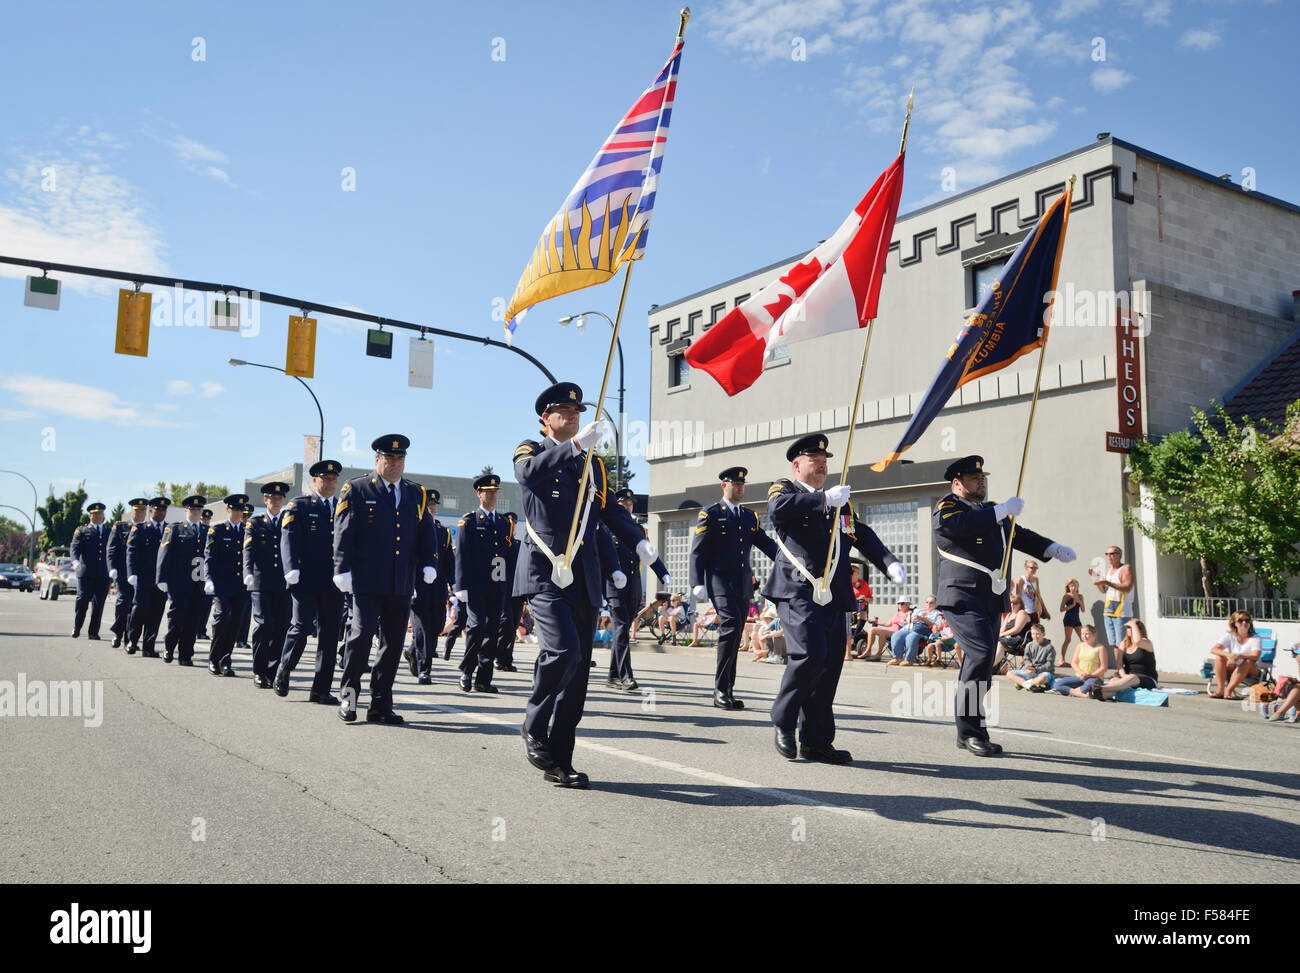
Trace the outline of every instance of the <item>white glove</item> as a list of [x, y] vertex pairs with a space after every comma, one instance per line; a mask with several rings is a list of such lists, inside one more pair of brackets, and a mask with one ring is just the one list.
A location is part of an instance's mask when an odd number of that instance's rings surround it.
[[907, 580], [907, 574], [905, 569], [901, 562], [896, 561], [888, 565], [887, 573], [892, 582], [897, 585], [904, 585]]
[[81, 562], [78, 558], [78, 560], [73, 560], [72, 564], [74, 571], [81, 570]]
[[574, 436], [574, 441], [579, 449], [587, 449], [599, 443], [606, 436], [606, 422], [602, 419], [597, 419], [584, 427]]
[[658, 554], [656, 548], [646, 538], [637, 544], [636, 551], [641, 561], [646, 564], [650, 564], [658, 558]]
[[432, 584], [435, 580], [437, 576], [436, 569], [432, 566], [427, 566], [423, 568], [423, 582], [426, 584]]
[[693, 594], [696, 600], [705, 600], [707, 597], [707, 588], [703, 585], [698, 585], [693, 588]]
[[668, 586], [672, 584], [672, 576], [666, 573], [661, 580], [662, 585]]
[[1076, 552], [1070, 547], [1054, 542], [1047, 547], [1045, 554], [1046, 558], [1053, 559], [1057, 559], [1065, 563], [1073, 562], [1077, 556]]
[[210, 596], [215, 595], [215, 588], [214, 584], [210, 579], [204, 583], [204, 593]]
[[468, 599], [468, 590], [460, 590], [455, 592], [454, 593], [456, 599], [462, 603], [466, 603]]
[[118, 571], [114, 568], [109, 571], [110, 578], [113, 580], [117, 580], [118, 576]]
[[137, 587], [138, 575], [133, 574], [128, 577], [128, 583], [133, 587]]
[[352, 593], [352, 575], [350, 571], [345, 573], [333, 575], [333, 581], [336, 587], [343, 593]]
[[300, 569], [295, 569], [284, 573], [284, 579], [287, 585], [295, 585], [299, 582], [301, 574]]
[[994, 509], [997, 520], [1003, 520], [1008, 516], [1017, 517], [1021, 514], [1024, 508], [1024, 500], [1019, 497], [1013, 497], [1001, 503], [995, 505]]
[[616, 570], [612, 573], [611, 578], [616, 589], [622, 589], [626, 586], [627, 580], [626, 574], [620, 570]]
[[841, 507], [848, 501], [851, 491], [851, 487], [845, 483], [831, 488], [824, 491], [827, 505], [831, 507]]
[[243, 577], [243, 582], [245, 586], [251, 588], [254, 582], [254, 576], [251, 574], [245, 574]]
[[156, 587], [157, 585], [158, 589], [164, 593], [168, 593], [168, 583], [164, 582], [157, 582]]

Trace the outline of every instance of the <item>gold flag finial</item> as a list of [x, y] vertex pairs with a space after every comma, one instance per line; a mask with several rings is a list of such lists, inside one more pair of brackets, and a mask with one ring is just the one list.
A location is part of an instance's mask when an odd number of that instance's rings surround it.
[[909, 93], [905, 120], [899, 153], [901, 156], [905, 151], [911, 114], [913, 109], [914, 85]]
[[691, 16], [691, 12], [689, 7], [683, 7], [680, 13], [680, 20], [679, 31], [677, 37], [679, 43], [683, 39], [685, 30], [688, 22]]

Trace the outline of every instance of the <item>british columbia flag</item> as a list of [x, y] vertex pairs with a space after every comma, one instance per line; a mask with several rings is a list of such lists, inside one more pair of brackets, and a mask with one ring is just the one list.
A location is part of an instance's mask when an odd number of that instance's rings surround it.
[[625, 262], [643, 257], [663, 162], [683, 44], [679, 39], [662, 70], [615, 126], [544, 231], [506, 309], [505, 339], [509, 342], [522, 315], [540, 301], [608, 281]]

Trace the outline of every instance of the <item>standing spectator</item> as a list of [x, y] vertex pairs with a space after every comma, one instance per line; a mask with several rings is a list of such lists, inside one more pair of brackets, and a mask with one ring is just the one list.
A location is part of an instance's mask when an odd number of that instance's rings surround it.
[[1117, 675], [1103, 684], [1093, 686], [1090, 692], [1092, 699], [1107, 700], [1126, 689], [1133, 688], [1155, 689], [1159, 685], [1153, 646], [1140, 619], [1132, 618], [1125, 625], [1126, 634], [1119, 646], [1119, 653]]
[[1018, 689], [1027, 689], [1031, 692], [1040, 693], [1053, 688], [1056, 657], [1056, 650], [1045, 636], [1045, 629], [1041, 622], [1034, 622], [1030, 628], [1031, 638], [1025, 645], [1025, 655], [1022, 667], [1008, 674], [1011, 681], [1015, 683]]
[[1085, 606], [1079, 591], [1079, 580], [1071, 578], [1067, 581], [1059, 609], [1063, 615], [1063, 623], [1065, 633], [1061, 651], [1063, 659], [1068, 651], [1072, 637], [1077, 635], [1082, 641], [1080, 612]]
[[[1227, 634], [1210, 650], [1214, 657], [1216, 689], [1209, 697], [1218, 699], [1231, 698], [1237, 686], [1247, 677], [1258, 673], [1257, 663], [1262, 652], [1262, 640], [1255, 632], [1252, 615], [1245, 611], [1237, 611], [1230, 616]], [[1228, 684], [1225, 689], [1225, 676]]]
[[1039, 564], [1031, 559], [1024, 562], [1025, 574], [1017, 578], [1014, 585], [1013, 594], [1020, 596], [1022, 600], [1026, 611], [1030, 616], [1030, 623], [1049, 620], [1050, 616], [1042, 599], [1040, 583], [1037, 573]]
[[1089, 696], [1093, 685], [1100, 685], [1104, 680], [1109, 667], [1108, 662], [1108, 649], [1097, 644], [1095, 627], [1091, 625], [1083, 625], [1080, 643], [1076, 647], [1070, 664], [1073, 674], [1055, 679], [1052, 689], [1063, 695], [1070, 695], [1082, 698]]
[[1105, 597], [1103, 613], [1107, 637], [1107, 645], [1118, 645], [1125, 636], [1128, 621], [1132, 616], [1131, 597], [1135, 582], [1131, 565], [1122, 562], [1122, 550], [1116, 546], [1105, 550], [1106, 566], [1099, 578], [1090, 570], [1094, 585]]

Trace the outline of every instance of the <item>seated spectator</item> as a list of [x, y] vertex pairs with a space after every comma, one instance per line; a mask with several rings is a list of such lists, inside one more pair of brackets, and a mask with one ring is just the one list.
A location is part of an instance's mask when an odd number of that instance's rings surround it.
[[853, 658], [852, 647], [857, 635], [862, 634], [861, 630], [864, 626], [872, 595], [870, 586], [863, 577], [862, 569], [856, 562], [851, 568], [852, 586], [856, 603], [855, 609], [849, 616], [849, 621], [844, 658], [847, 661]]
[[[878, 662], [883, 656], [883, 652], [889, 646], [892, 635], [907, 625], [913, 608], [907, 598], [900, 598], [897, 604], [898, 609], [887, 626], [874, 626], [867, 630], [868, 642], [859, 657]], [[871, 648], [878, 643], [878, 647], [875, 656], [870, 655]]]
[[1025, 609], [1024, 600], [1018, 595], [1014, 594], [1010, 596], [1011, 610], [1005, 617], [999, 633], [999, 644], [994, 658], [993, 671], [997, 673], [1007, 652], [1017, 655], [1021, 654], [1024, 641], [1028, 638], [1028, 630], [1033, 621]]
[[1095, 626], [1085, 625], [1081, 627], [1081, 643], [1076, 646], [1070, 664], [1073, 674], [1056, 678], [1052, 687], [1057, 693], [1085, 698], [1089, 695], [1093, 685], [1099, 685], [1104, 682], [1108, 667], [1108, 650], [1097, 643], [1097, 635]]
[[919, 652], [919, 647], [933, 638], [933, 632], [942, 626], [942, 615], [938, 612], [936, 596], [929, 596], [925, 599], [924, 607], [914, 611], [909, 618], [907, 625], [894, 632], [890, 640], [892, 658], [889, 665], [910, 666], [914, 665]]
[[946, 650], [951, 650], [955, 652], [958, 666], [962, 665], [963, 653], [960, 645], [956, 643], [954, 634], [951, 628], [945, 621], [936, 634], [934, 640], [928, 643], [926, 647], [927, 655], [927, 665], [943, 666], [942, 653]]
[[684, 626], [686, 622], [686, 611], [682, 603], [680, 594], [672, 594], [669, 603], [662, 609], [661, 618], [661, 642], [670, 636], [675, 644], [679, 626]]
[[766, 601], [760, 593], [755, 592], [747, 613], [747, 618], [742, 630], [742, 639], [738, 651], [746, 651], [752, 648], [753, 633], [759, 617], [766, 605]]
[[1040, 693], [1052, 688], [1055, 676], [1056, 650], [1050, 641], [1046, 639], [1044, 626], [1036, 621], [1030, 628], [1030, 640], [1024, 644], [1024, 658], [1022, 666], [1007, 675], [1015, 683], [1018, 689], [1027, 689], [1032, 692]]
[[1277, 685], [1279, 698], [1276, 710], [1267, 718], [1271, 722], [1280, 722], [1286, 719], [1288, 711], [1296, 711], [1292, 718], [1292, 723], [1300, 713], [1300, 682], [1293, 678], [1283, 680]]
[[719, 621], [716, 609], [711, 603], [703, 603], [703, 608], [697, 603], [697, 615], [692, 630], [691, 638], [685, 644], [690, 645], [699, 643], [705, 631], [715, 631], [719, 626]]
[[769, 602], [760, 616], [756, 624], [753, 637], [753, 649], [755, 661], [766, 661], [773, 653], [772, 648], [772, 637], [781, 631], [781, 625], [774, 602]]
[[1215, 692], [1209, 694], [1211, 698], [1231, 698], [1238, 685], [1247, 677], [1258, 673], [1257, 663], [1262, 653], [1262, 639], [1256, 634], [1250, 612], [1236, 611], [1229, 618], [1228, 631], [1210, 651], [1213, 655], [1216, 686]]
[[1130, 688], [1154, 689], [1159, 685], [1153, 646], [1147, 635], [1144, 623], [1136, 618], [1129, 618], [1124, 626], [1126, 634], [1118, 649], [1119, 653], [1117, 675], [1103, 684], [1091, 686], [1090, 697], [1099, 700], [1109, 700], [1118, 693]]
[[525, 601], [518, 625], [516, 629], [516, 637], [518, 641], [533, 641], [532, 637], [534, 626], [534, 621], [530, 609]]

